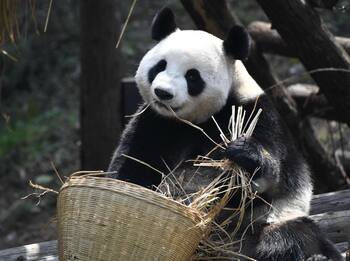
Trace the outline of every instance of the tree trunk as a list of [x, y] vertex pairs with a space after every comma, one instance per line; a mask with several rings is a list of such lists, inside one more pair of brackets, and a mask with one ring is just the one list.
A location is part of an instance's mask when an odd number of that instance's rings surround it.
[[345, 122], [346, 120], [343, 115], [336, 112], [332, 106], [330, 106], [325, 96], [319, 93], [319, 87], [315, 85], [305, 84], [293, 84], [288, 87], [287, 90], [290, 96], [295, 100], [298, 105], [298, 110], [301, 117], [303, 119], [308, 116], [321, 118], [327, 120], [332, 120], [340, 122]]
[[[347, 123], [350, 124], [350, 71], [350, 58], [341, 46], [335, 40], [323, 23], [318, 14], [311, 6], [303, 1], [287, 0], [279, 1], [281, 0], [257, 0], [271, 21], [274, 27], [279, 33], [291, 50], [295, 52], [307, 70], [314, 73], [310, 74], [327, 98], [329, 102], [339, 113], [343, 113], [347, 119]], [[322, 71], [314, 71], [320, 69]]]
[[350, 189], [346, 189], [348, 190], [344, 190], [326, 193], [322, 194], [314, 195], [312, 200], [311, 203], [310, 215], [321, 214], [321, 213], [330, 212], [335, 212], [339, 211], [350, 210]]
[[[248, 30], [253, 39], [256, 41], [260, 49], [265, 53], [275, 54], [290, 57], [295, 57], [298, 55], [292, 51], [283, 40], [276, 30], [271, 29], [271, 24], [266, 22], [259, 21], [255, 21], [248, 26]], [[341, 46], [343, 47], [347, 54], [350, 54], [350, 38], [342, 37], [335, 37], [335, 41]]]
[[120, 81], [120, 67], [118, 62], [119, 52], [115, 47], [116, 41], [119, 34], [120, 23], [117, 10], [117, 1], [113, 0], [98, 1], [90, 0], [80, 1], [81, 56], [80, 111], [81, 137], [81, 161], [82, 169], [89, 170], [106, 169], [111, 158], [112, 152], [116, 145], [121, 130], [119, 85]]

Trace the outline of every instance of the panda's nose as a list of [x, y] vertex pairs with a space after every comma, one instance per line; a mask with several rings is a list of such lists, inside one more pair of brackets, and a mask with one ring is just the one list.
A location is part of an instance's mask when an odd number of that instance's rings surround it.
[[154, 90], [156, 95], [162, 100], [169, 100], [173, 98], [174, 96], [173, 94], [169, 93], [169, 92], [159, 88], [157, 88]]

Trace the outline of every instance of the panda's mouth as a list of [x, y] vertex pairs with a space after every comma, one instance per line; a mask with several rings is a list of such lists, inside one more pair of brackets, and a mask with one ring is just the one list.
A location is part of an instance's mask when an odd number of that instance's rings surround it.
[[164, 104], [158, 101], [155, 101], [154, 104], [161, 108], [165, 109], [169, 111], [171, 111], [171, 110], [175, 112], [176, 112], [182, 107], [174, 107], [167, 105]]

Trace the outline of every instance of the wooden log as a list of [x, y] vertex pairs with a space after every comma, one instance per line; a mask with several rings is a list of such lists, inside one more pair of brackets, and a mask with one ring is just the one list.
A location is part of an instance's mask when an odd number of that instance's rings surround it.
[[[275, 29], [271, 29], [271, 24], [266, 22], [256, 21], [248, 25], [248, 30], [251, 36], [256, 42], [259, 47], [263, 52], [267, 53], [280, 55], [288, 57], [295, 57], [297, 56], [296, 52], [287, 45]], [[341, 46], [342, 46], [347, 53], [350, 54], [350, 39], [345, 37], [335, 37], [335, 41]]]
[[0, 252], [0, 260], [3, 261], [58, 261], [57, 241], [53, 240], [54, 241], [50, 241], [33, 244], [18, 247], [2, 250]]
[[256, 21], [249, 24], [247, 28], [251, 36], [256, 42], [258, 46], [263, 52], [272, 54], [276, 54], [289, 57], [295, 57], [296, 55], [283, 40], [276, 30], [271, 29], [271, 24], [266, 22]]
[[[347, 251], [349, 244], [346, 242], [350, 240], [350, 189], [348, 190], [339, 191], [317, 195], [314, 196], [311, 205], [311, 217], [330, 237], [335, 242], [338, 249], [343, 253]], [[18, 261], [22, 260], [31, 261], [58, 261], [57, 254], [57, 240], [17, 247], [0, 251], [0, 260], [13, 261]]]
[[[311, 202], [311, 206], [310, 215], [314, 215], [323, 213], [328, 212], [330, 212], [350, 210], [350, 189], [346, 189], [348, 190], [344, 190], [333, 192], [325, 193], [317, 195], [314, 195], [312, 200]], [[350, 228], [350, 223], [348, 225]], [[349, 240], [350, 238], [350, 233], [349, 235]]]
[[[343, 113], [347, 120], [346, 122], [350, 125], [350, 72], [350, 58], [344, 50], [334, 39], [332, 35], [325, 26], [318, 14], [311, 6], [304, 1], [286, 0], [282, 1], [278, 0], [256, 0], [263, 9], [281, 36], [291, 49], [294, 50], [298, 57], [309, 72], [314, 72], [310, 74], [327, 98], [329, 102], [339, 113]], [[324, 71], [316, 71], [320, 69]]]
[[350, 231], [350, 210], [344, 210], [346, 211], [329, 212], [313, 215], [309, 217], [316, 222], [334, 243], [344, 242], [345, 241], [349, 241]]
[[344, 118], [342, 114], [337, 113], [333, 107], [329, 103], [325, 96], [323, 94], [319, 94], [319, 90], [318, 86], [309, 84], [293, 84], [286, 89], [291, 96], [296, 102], [298, 106], [298, 110], [302, 118], [309, 116], [316, 117], [328, 120], [334, 120], [340, 122], [346, 122], [346, 118]]
[[[3, 261], [59, 261], [57, 255], [58, 255], [57, 244], [57, 240], [52, 240], [54, 241], [50, 241], [27, 245], [3, 250], [0, 250], [0, 260]], [[349, 222], [350, 215], [349, 211], [344, 211], [338, 212], [327, 213], [311, 216], [312, 219], [322, 227], [324, 231], [328, 234], [333, 242], [337, 242], [336, 246], [343, 255], [348, 250], [349, 244], [345, 241], [346, 240], [349, 240], [349, 233], [348, 235], [345, 233], [349, 232], [349, 227], [347, 222]], [[342, 229], [345, 224], [344, 232], [343, 230], [339, 231], [337, 230], [338, 228]], [[345, 238], [345, 240], [340, 240], [343, 238]]]
[[[0, 260], [3, 261], [58, 261], [57, 250], [57, 240], [52, 240], [54, 241], [50, 241], [34, 244], [17, 247], [4, 250], [0, 250]], [[337, 249], [342, 253], [345, 258], [346, 251], [349, 249], [349, 242], [341, 242], [336, 244]]]

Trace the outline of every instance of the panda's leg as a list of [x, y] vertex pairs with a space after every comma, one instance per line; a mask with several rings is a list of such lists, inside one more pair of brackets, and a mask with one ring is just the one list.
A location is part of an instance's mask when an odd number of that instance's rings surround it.
[[[325, 236], [321, 238], [321, 246], [322, 252], [325, 257], [327, 257], [328, 258], [324, 260], [329, 260], [329, 259], [333, 261], [341, 260], [345, 260], [344, 259], [336, 248], [334, 244], [326, 237]], [[317, 255], [316, 254], [316, 259], [307, 260], [310, 261], [319, 261], [323, 260], [322, 257], [317, 257]], [[313, 257], [314, 256], [310, 257], [313, 258]]]
[[284, 227], [280, 226], [280, 227], [269, 225], [257, 229], [255, 225], [254, 230], [255, 228], [254, 234], [247, 235], [244, 239], [242, 253], [248, 257], [261, 261], [305, 261], [305, 256], [300, 246], [300, 241], [299, 243], [295, 237], [289, 236]]
[[300, 261], [305, 260], [316, 261], [326, 260], [339, 261], [343, 260], [341, 255], [313, 221], [305, 217], [287, 221], [280, 224], [273, 224], [262, 226], [246, 237], [244, 241], [242, 253], [260, 261]]

